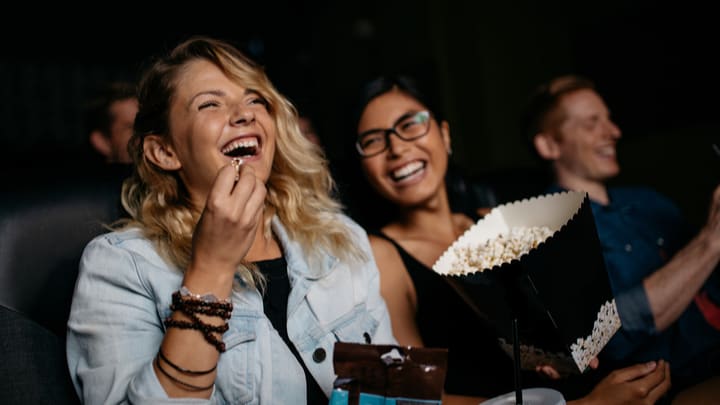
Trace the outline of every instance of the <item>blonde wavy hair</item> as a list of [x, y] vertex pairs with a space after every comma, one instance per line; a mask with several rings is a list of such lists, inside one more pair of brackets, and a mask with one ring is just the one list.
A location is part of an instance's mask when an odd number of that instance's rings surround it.
[[[266, 237], [271, 238], [270, 222], [274, 214], [278, 216], [292, 239], [298, 241], [311, 264], [317, 263], [324, 254], [331, 254], [344, 260], [359, 261], [368, 259], [352, 241], [349, 228], [339, 217], [342, 207], [331, 195], [335, 186], [322, 151], [303, 136], [298, 125], [296, 108], [275, 89], [262, 68], [227, 42], [207, 37], [193, 37], [179, 44], [164, 57], [157, 59], [146, 71], [138, 87], [139, 110], [135, 119], [134, 132], [128, 147], [134, 163], [134, 173], [124, 182], [122, 190], [122, 204], [132, 218], [115, 224], [115, 228], [140, 227], [146, 237], [154, 243], [161, 255], [181, 269], [185, 269], [190, 261], [192, 249], [192, 235], [203, 208], [193, 206], [188, 192], [176, 172], [163, 170], [145, 158], [143, 147], [144, 138], [151, 134], [169, 137], [169, 110], [176, 90], [177, 78], [189, 63], [201, 59], [213, 63], [228, 77], [245, 87], [256, 91], [268, 101], [268, 108], [277, 128], [276, 150], [272, 169], [267, 184], [264, 215]], [[237, 269], [245, 282], [255, 286], [262, 278], [254, 266], [244, 263]]]

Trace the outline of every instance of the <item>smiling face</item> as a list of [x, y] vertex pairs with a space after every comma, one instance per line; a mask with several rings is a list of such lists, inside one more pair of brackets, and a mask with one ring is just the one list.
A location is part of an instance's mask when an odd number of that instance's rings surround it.
[[165, 146], [169, 152], [167, 161], [160, 160], [160, 165], [169, 170], [177, 170], [195, 204], [203, 204], [220, 168], [229, 163], [233, 157], [242, 157], [244, 163], [253, 167], [257, 177], [266, 182], [270, 175], [275, 150], [276, 128], [274, 120], [269, 111], [267, 101], [255, 90], [244, 87], [224, 74], [217, 66], [205, 60], [196, 60], [187, 64], [176, 79], [174, 96], [170, 105], [169, 120], [169, 143]]
[[616, 144], [621, 135], [620, 130], [611, 119], [608, 109], [601, 97], [595, 91], [588, 89], [583, 89], [565, 95], [560, 99], [557, 112], [561, 117], [552, 132], [556, 144], [557, 152], [554, 162], [558, 177], [574, 177], [585, 181], [602, 182], [617, 175], [620, 170], [616, 154]]
[[[370, 184], [383, 196], [396, 204], [406, 207], [424, 204], [444, 192], [444, 177], [447, 169], [450, 140], [447, 123], [439, 124], [432, 118], [429, 131], [426, 135], [410, 141], [404, 141], [394, 134], [390, 134], [388, 148], [379, 154], [361, 159], [362, 168]], [[373, 99], [365, 107], [358, 123], [357, 133], [360, 134], [373, 129], [383, 129], [392, 128], [404, 118], [421, 111], [427, 110], [427, 107], [405, 93], [397, 90], [392, 90]]]

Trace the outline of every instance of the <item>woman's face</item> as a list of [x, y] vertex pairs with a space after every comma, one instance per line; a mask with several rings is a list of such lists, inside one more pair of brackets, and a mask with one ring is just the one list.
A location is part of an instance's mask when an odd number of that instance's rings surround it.
[[177, 78], [175, 94], [170, 106], [169, 120], [171, 147], [179, 167], [179, 174], [195, 203], [204, 204], [218, 171], [235, 157], [241, 157], [245, 165], [251, 165], [259, 179], [266, 182], [270, 175], [275, 150], [276, 128], [274, 120], [268, 110], [266, 101], [260, 94], [233, 81], [222, 73], [215, 65], [207, 61], [201, 60], [189, 63]]
[[[379, 154], [361, 159], [362, 168], [370, 184], [384, 197], [401, 206], [415, 206], [425, 203], [445, 190], [444, 179], [447, 168], [450, 141], [447, 123], [438, 124], [432, 117], [427, 135], [408, 141], [403, 140], [394, 134], [389, 135], [388, 148]], [[375, 98], [365, 107], [358, 124], [357, 133], [360, 134], [372, 129], [384, 129], [393, 128], [402, 118], [414, 113], [427, 110], [419, 101], [398, 90], [393, 90]]]

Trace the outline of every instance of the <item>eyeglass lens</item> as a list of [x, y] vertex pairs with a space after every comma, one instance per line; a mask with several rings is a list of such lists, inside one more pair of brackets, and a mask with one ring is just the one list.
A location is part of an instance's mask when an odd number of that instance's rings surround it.
[[428, 111], [421, 111], [399, 119], [393, 128], [372, 130], [361, 134], [357, 142], [358, 150], [362, 155], [367, 156], [377, 154], [387, 149], [389, 142], [389, 138], [390, 134], [394, 134], [405, 141], [411, 141], [420, 138], [429, 132], [430, 116]]

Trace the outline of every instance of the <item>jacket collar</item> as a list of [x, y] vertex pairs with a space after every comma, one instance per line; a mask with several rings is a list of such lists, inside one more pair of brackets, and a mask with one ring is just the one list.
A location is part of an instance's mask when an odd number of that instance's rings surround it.
[[288, 267], [288, 274], [291, 280], [295, 277], [299, 277], [314, 280], [325, 277], [335, 266], [339, 259], [325, 250], [312, 252], [316, 259], [312, 260], [304, 251], [298, 241], [291, 239], [285, 227], [276, 214], [272, 219], [272, 228], [280, 243], [284, 251]]

